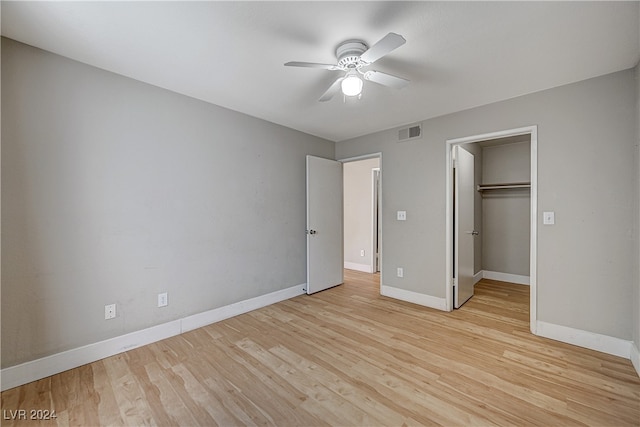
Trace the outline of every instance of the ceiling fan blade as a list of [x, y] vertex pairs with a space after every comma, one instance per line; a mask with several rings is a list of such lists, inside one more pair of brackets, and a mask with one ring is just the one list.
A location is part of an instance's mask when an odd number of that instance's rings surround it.
[[401, 89], [409, 84], [409, 80], [405, 79], [381, 72], [375, 71], [367, 71], [363, 76], [365, 80], [371, 81], [385, 86], [390, 87], [397, 89]]
[[334, 82], [327, 90], [317, 101], [324, 102], [328, 101], [333, 98], [334, 95], [338, 93], [341, 87], [341, 83], [344, 79], [344, 77], [339, 77], [339, 78], [334, 81]]
[[361, 60], [369, 64], [374, 62], [392, 51], [406, 43], [406, 40], [401, 36], [395, 33], [389, 33], [360, 56]]
[[311, 68], [315, 68], [331, 70], [338, 70], [340, 69], [337, 65], [325, 64], [316, 63], [302, 62], [291, 61], [284, 64], [286, 66], [302, 67]]

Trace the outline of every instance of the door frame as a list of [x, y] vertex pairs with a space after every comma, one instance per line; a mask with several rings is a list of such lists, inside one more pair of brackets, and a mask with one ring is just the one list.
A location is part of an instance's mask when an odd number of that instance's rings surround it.
[[371, 239], [372, 245], [371, 249], [373, 256], [372, 269], [374, 274], [380, 271], [381, 263], [381, 253], [379, 243], [381, 232], [381, 223], [380, 219], [381, 209], [381, 200], [380, 196], [381, 180], [381, 167], [372, 168], [372, 228]]
[[[383, 161], [382, 156], [382, 152], [376, 152], [359, 156], [337, 159], [338, 162], [347, 163], [365, 160], [377, 158], [379, 159], [379, 164], [378, 168], [380, 172], [380, 175], [378, 193], [379, 204], [380, 208], [378, 214], [378, 220], [381, 225], [381, 229], [378, 235], [379, 253], [379, 263], [380, 277], [382, 277], [383, 242], [382, 231], [382, 218], [383, 216], [381, 207], [382, 207], [383, 180], [382, 167]], [[372, 244], [371, 250], [375, 257], [373, 242], [374, 237], [374, 230], [375, 224], [373, 224], [371, 232]], [[372, 196], [374, 191], [372, 182]], [[380, 288], [382, 285], [382, 279], [380, 282]], [[375, 265], [375, 259], [373, 264]]]
[[521, 135], [530, 135], [531, 142], [530, 147], [530, 179], [531, 183], [530, 210], [530, 312], [530, 331], [536, 335], [537, 311], [537, 182], [537, 125], [523, 127], [481, 134], [446, 140], [446, 256], [446, 307], [447, 311], [453, 311], [453, 226], [453, 160], [452, 152], [455, 146], [470, 143]]

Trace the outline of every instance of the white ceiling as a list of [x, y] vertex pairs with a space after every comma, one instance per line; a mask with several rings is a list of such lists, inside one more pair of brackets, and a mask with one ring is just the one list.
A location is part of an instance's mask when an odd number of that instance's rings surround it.
[[[324, 138], [338, 141], [633, 67], [640, 60], [639, 9], [637, 2], [234, 2], [1, 2], [2, 35], [94, 66]], [[390, 31], [403, 35], [408, 42], [369, 68], [411, 79], [411, 85], [398, 91], [366, 81], [362, 99], [343, 102], [341, 95], [324, 104], [316, 101], [339, 74], [333, 71], [282, 66], [287, 61], [335, 63], [335, 49], [342, 40], [358, 38], [371, 45]]]

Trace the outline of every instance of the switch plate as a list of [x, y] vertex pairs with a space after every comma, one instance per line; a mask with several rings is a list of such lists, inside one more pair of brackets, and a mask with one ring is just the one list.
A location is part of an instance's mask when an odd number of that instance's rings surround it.
[[397, 211], [397, 220], [400, 221], [405, 221], [406, 219], [406, 211]]
[[168, 305], [168, 294], [166, 292], [158, 294], [158, 307], [163, 307]]
[[363, 257], [365, 256], [365, 250], [363, 249], [361, 250], [360, 251], [360, 256]]
[[397, 270], [397, 277], [402, 278], [403, 278], [404, 272], [403, 274], [403, 269], [402, 267], [398, 267]]
[[116, 304], [107, 304], [109, 305], [105, 305], [105, 320], [112, 319], [116, 317]]
[[555, 213], [553, 212], [543, 212], [543, 224], [546, 225], [554, 225], [555, 223]]

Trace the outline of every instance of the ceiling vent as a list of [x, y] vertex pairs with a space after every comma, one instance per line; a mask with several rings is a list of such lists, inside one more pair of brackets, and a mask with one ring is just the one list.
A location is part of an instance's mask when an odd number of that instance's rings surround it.
[[406, 128], [400, 129], [398, 132], [398, 141], [401, 142], [421, 138], [422, 134], [422, 129], [421, 124], [416, 124], [418, 125], [413, 125]]

